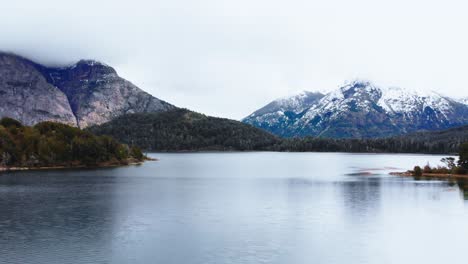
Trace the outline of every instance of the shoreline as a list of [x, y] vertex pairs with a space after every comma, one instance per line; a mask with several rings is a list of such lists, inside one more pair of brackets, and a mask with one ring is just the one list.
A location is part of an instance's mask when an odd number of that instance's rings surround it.
[[77, 169], [93, 169], [106, 168], [119, 167], [130, 166], [141, 165], [147, 161], [158, 161], [158, 159], [152, 158], [147, 157], [141, 161], [138, 161], [134, 159], [130, 159], [123, 162], [104, 162], [99, 164], [91, 165], [82, 165], [84, 164], [76, 165], [72, 165], [66, 166], [68, 165], [49, 166], [29, 167], [20, 167], [16, 166], [8, 167], [0, 167], [0, 173], [6, 172], [25, 171], [31, 171], [54, 170]]
[[422, 175], [420, 176], [416, 176], [409, 172], [391, 172], [390, 175], [406, 177], [423, 177], [443, 179], [468, 179], [468, 175], [466, 174], [451, 174], [431, 173], [422, 173]]
[[273, 153], [327, 153], [350, 154], [361, 154], [366, 155], [364, 154], [381, 155], [391, 154], [408, 155], [418, 155], [439, 156], [456, 156], [456, 153], [428, 153], [420, 152], [422, 153], [414, 152], [355, 152], [333, 151], [289, 151], [267, 150], [181, 150], [177, 151], [157, 150], [146, 150], [143, 152], [147, 153], [176, 154], [181, 154], [214, 153]]

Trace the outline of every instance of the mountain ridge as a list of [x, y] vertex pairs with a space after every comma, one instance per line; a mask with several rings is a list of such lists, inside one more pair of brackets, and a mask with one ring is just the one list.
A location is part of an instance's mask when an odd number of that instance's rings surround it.
[[[0, 52], [0, 93], [8, 95], [19, 89], [24, 95], [14, 100], [12, 95], [4, 97], [1, 105], [10, 105], [9, 109], [0, 107], [0, 116], [7, 116], [17, 119], [26, 124], [31, 125], [43, 121], [56, 121], [83, 128], [92, 125], [104, 123], [118, 116], [129, 113], [167, 111], [176, 107], [147, 93], [118, 75], [115, 69], [101, 62], [93, 60], [81, 60], [71, 65], [60, 67], [48, 67], [12, 53]], [[28, 92], [34, 95], [33, 91], [42, 91], [26, 103], [21, 100], [27, 97]], [[37, 105], [33, 101], [38, 99], [44, 101], [36, 115]], [[33, 80], [25, 83], [25, 77], [32, 76]], [[49, 98], [58, 98], [60, 108], [55, 106], [57, 100], [53, 100]], [[23, 72], [27, 68], [27, 73]]]
[[87, 130], [97, 135], [108, 135], [122, 142], [141, 147], [143, 149], [153, 151], [205, 151], [262, 150], [280, 141], [280, 139], [272, 134], [256, 127], [233, 120], [208, 116], [185, 109], [179, 108], [178, 109], [155, 113], [136, 113], [123, 115], [106, 123], [89, 127]]
[[[429, 92], [423, 93], [412, 90], [395, 87], [384, 88], [373, 84], [369, 81], [358, 80], [348, 83], [335, 90], [330, 91], [310, 105], [305, 105], [301, 110], [290, 113], [283, 112], [281, 107], [273, 108], [271, 103], [243, 119], [242, 121], [266, 130], [283, 137], [308, 136], [319, 136], [337, 138], [367, 138], [391, 136], [426, 130], [440, 130], [468, 124], [468, 106], [455, 99], [440, 95], [436, 92]], [[295, 101], [295, 95], [287, 99], [280, 99], [284, 101]]]

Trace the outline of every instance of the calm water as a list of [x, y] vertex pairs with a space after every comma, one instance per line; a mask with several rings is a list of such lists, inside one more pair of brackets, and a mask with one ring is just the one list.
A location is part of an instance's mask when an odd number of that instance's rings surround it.
[[0, 263], [30, 264], [47, 263], [154, 263], [169, 264], [214, 263], [292, 263], [467, 263], [465, 253], [468, 246], [468, 204], [462, 183], [432, 180], [417, 180], [386, 175], [388, 171], [403, 170], [418, 164], [437, 164], [442, 156], [406, 155], [373, 155], [326, 153], [211, 153], [207, 154], [151, 154], [161, 160], [138, 166], [111, 169], [8, 173], [0, 175]]

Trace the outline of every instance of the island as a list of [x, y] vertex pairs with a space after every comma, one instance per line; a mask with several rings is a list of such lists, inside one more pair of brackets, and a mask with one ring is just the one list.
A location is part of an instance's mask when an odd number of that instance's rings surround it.
[[88, 131], [64, 124], [49, 121], [41, 122], [33, 126], [25, 126], [17, 120], [5, 117], [0, 120], [0, 171], [42, 169], [74, 168], [103, 167], [117, 166], [135, 164], [140, 164], [148, 159], [138, 147], [122, 144], [111, 137], [107, 136], [97, 136]]

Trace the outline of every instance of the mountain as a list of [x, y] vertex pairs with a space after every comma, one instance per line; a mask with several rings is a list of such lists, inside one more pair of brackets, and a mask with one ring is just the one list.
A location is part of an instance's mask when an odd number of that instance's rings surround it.
[[[375, 85], [368, 81], [356, 80], [322, 96], [318, 94], [315, 100], [308, 100], [307, 103], [301, 104], [297, 96], [278, 100], [246, 117], [242, 121], [284, 137], [307, 136], [313, 136], [337, 138], [366, 138], [383, 137], [404, 134], [419, 131], [440, 130], [468, 124], [468, 105], [457, 100], [446, 97], [434, 92], [422, 93], [395, 87], [383, 88]], [[296, 105], [286, 110], [282, 105]]]
[[324, 94], [305, 91], [292, 97], [278, 99], [268, 104], [262, 108], [256, 111], [248, 117], [243, 120], [244, 122], [263, 129], [280, 136], [292, 136], [290, 133], [290, 127], [305, 114], [305, 112], [313, 106], [317, 104], [320, 99], [324, 97]]
[[127, 144], [134, 145], [146, 150], [159, 151], [195, 151], [218, 150], [245, 150], [295, 152], [342, 152], [385, 153], [440, 153], [448, 154], [457, 153], [461, 143], [468, 142], [468, 125], [441, 131], [430, 131], [413, 133], [404, 135], [384, 138], [360, 139], [328, 138], [312, 137], [280, 138], [262, 130], [240, 122], [226, 119], [210, 117], [183, 109], [177, 109], [165, 112], [155, 113], [140, 113], [124, 115], [104, 124], [90, 127], [86, 130], [98, 135], [107, 135]]
[[211, 117], [183, 109], [178, 109], [169, 111], [157, 113], [140, 113], [123, 115], [107, 123], [88, 128], [88, 130], [97, 135], [108, 135], [122, 142], [140, 147], [145, 150], [162, 151], [189, 151], [212, 150], [260, 150], [273, 145], [280, 141], [278, 137], [255, 127], [236, 121], [227, 119]]
[[66, 95], [58, 88], [49, 82], [45, 76], [37, 69], [36, 64], [20, 57], [4, 53], [0, 53], [0, 117], [10, 117], [19, 120], [26, 125], [32, 125], [44, 121], [54, 121], [76, 126], [76, 120]]
[[32, 125], [42, 121], [55, 121], [84, 128], [91, 125], [104, 123], [123, 114], [145, 112], [156, 112], [176, 109], [173, 105], [152, 96], [126, 80], [118, 76], [117, 72], [111, 67], [100, 62], [89, 60], [82, 60], [73, 65], [65, 67], [47, 67], [16, 55], [5, 53], [0, 53], [0, 92], [2, 96], [0, 100], [0, 117], [6, 116], [17, 119], [27, 125]]

